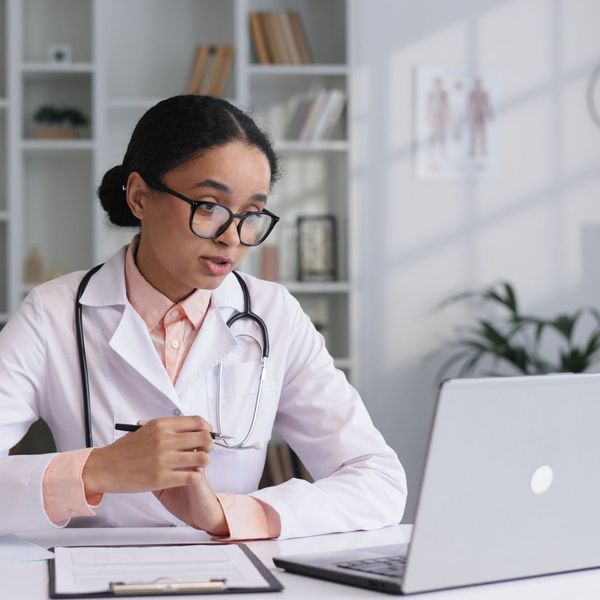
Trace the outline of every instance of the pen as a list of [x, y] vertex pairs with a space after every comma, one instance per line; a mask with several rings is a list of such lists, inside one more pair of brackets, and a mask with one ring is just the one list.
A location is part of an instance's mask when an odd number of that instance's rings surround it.
[[[142, 426], [136, 424], [116, 423], [115, 428], [116, 430], [132, 432], [136, 431]], [[233, 437], [221, 433], [215, 432], [210, 432], [211, 438], [214, 439], [230, 439]]]

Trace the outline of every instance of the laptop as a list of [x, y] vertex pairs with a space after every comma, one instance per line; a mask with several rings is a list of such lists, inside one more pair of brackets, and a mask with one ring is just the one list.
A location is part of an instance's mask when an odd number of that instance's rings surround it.
[[410, 544], [304, 555], [274, 557], [274, 563], [288, 571], [395, 594], [408, 594], [600, 567], [600, 467], [600, 375], [560, 374], [528, 377], [451, 380], [441, 386], [434, 418]]

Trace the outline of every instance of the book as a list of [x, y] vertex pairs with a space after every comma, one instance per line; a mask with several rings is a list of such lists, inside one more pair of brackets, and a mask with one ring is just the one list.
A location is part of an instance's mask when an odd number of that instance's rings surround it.
[[288, 11], [288, 20], [290, 24], [296, 47], [298, 50], [301, 64], [311, 64], [312, 60], [308, 42], [303, 25], [302, 24], [301, 18], [299, 13], [295, 11]]
[[286, 50], [287, 60], [288, 64], [300, 64], [300, 54], [296, 44], [290, 21], [288, 17], [288, 12], [280, 11], [276, 13], [277, 22], [281, 33], [281, 37]]
[[299, 13], [294, 11], [251, 11], [249, 15], [250, 32], [257, 61], [261, 64], [310, 64], [312, 61], [306, 36]]
[[211, 46], [209, 51], [211, 58], [210, 65], [202, 82], [200, 93], [204, 95], [214, 95], [213, 90], [218, 79], [220, 70], [221, 70], [224, 57], [224, 46], [220, 45]]
[[338, 121], [345, 103], [345, 93], [337, 89], [333, 89], [327, 91], [327, 97], [322, 110], [318, 116], [317, 120], [311, 133], [310, 141], [315, 141], [325, 139], [330, 135]]
[[315, 96], [313, 100], [307, 116], [298, 137], [299, 140], [304, 141], [308, 141], [312, 140], [315, 127], [318, 121], [327, 101], [328, 93], [327, 89], [320, 89], [315, 92]]
[[293, 140], [298, 140], [311, 108], [314, 98], [314, 94], [305, 94], [297, 99], [296, 104], [288, 124], [284, 135], [284, 139]]
[[223, 45], [218, 47], [213, 67], [214, 73], [214, 77], [212, 77], [210, 87], [206, 94], [219, 97], [223, 95], [227, 86], [233, 62], [234, 47], [231, 45]]
[[205, 95], [219, 96], [224, 95], [231, 72], [233, 63], [234, 47], [228, 44], [208, 45], [206, 65], [198, 93]]
[[258, 12], [250, 12], [249, 16], [251, 35], [253, 41], [256, 58], [260, 64], [268, 64], [272, 61], [268, 50], [266, 38], [261, 17]]
[[287, 49], [284, 33], [281, 27], [279, 15], [280, 13], [275, 11], [271, 11], [266, 14], [267, 21], [270, 25], [270, 30], [274, 51], [273, 53], [276, 59], [276, 64], [288, 64], [290, 60]]
[[187, 91], [188, 94], [195, 94], [199, 93], [201, 84], [206, 68], [208, 58], [209, 50], [208, 46], [199, 46], [196, 50], [191, 72], [188, 82]]
[[323, 132], [322, 139], [329, 139], [331, 136], [337, 124], [340, 120], [342, 114], [346, 104], [346, 94], [342, 92], [342, 94], [339, 98], [338, 104], [335, 107], [332, 114], [330, 116], [330, 121]]

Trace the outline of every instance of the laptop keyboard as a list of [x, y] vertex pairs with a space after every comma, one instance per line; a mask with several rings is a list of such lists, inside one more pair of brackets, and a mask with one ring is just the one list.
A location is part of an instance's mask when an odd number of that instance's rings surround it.
[[352, 561], [348, 561], [337, 563], [337, 567], [369, 573], [397, 578], [401, 578], [404, 574], [407, 559], [406, 555], [381, 557]]

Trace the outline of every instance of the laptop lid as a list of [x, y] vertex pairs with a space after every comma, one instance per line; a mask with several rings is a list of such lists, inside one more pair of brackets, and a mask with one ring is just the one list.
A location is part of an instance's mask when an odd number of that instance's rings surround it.
[[442, 386], [436, 411], [402, 588], [404, 593], [410, 593], [525, 577], [600, 566], [600, 467], [600, 375], [569, 375], [493, 378], [449, 381]]

